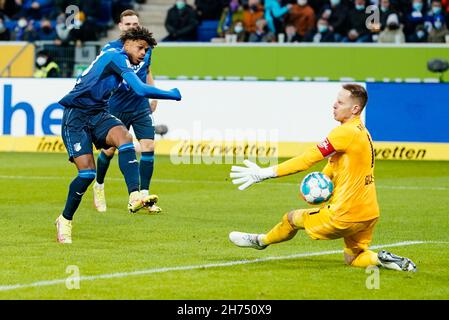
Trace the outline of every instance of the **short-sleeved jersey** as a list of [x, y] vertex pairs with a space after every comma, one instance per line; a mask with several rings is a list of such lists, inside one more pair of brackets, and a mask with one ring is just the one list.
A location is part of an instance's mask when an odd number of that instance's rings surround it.
[[128, 72], [134, 72], [131, 64], [125, 51], [114, 49], [110, 49], [100, 53], [96, 58], [77, 80], [74, 88], [58, 102], [65, 107], [76, 108], [84, 110], [87, 112], [94, 112], [100, 110], [108, 110], [108, 101], [112, 94], [123, 80], [122, 75]]
[[[123, 80], [118, 89], [113, 94], [109, 102], [110, 113], [123, 112], [135, 112], [144, 108], [149, 109], [149, 99], [138, 95], [127, 85], [126, 81]], [[146, 54], [144, 60], [138, 65], [132, 65], [133, 70], [144, 84], [147, 80], [148, 70], [151, 64], [151, 58], [152, 52], [151, 47]], [[123, 42], [120, 40], [115, 40], [105, 45], [102, 51], [106, 51], [112, 48], [120, 50], [123, 48]]]
[[330, 157], [328, 164], [325, 169], [325, 173], [331, 176], [335, 187], [333, 195], [329, 204], [337, 220], [348, 222], [354, 222], [371, 220], [379, 216], [379, 210], [374, 180], [374, 152], [372, 140], [370, 134], [359, 118], [361, 117], [356, 117], [338, 127], [334, 128], [323, 142], [317, 146], [324, 157]]
[[336, 220], [347, 222], [358, 222], [370, 220], [379, 216], [379, 210], [374, 180], [374, 152], [371, 137], [368, 131], [361, 121], [359, 116], [333, 129], [325, 140], [319, 144], [307, 150], [302, 154], [280, 164], [276, 167], [277, 176], [283, 176], [305, 170], [327, 157], [331, 157], [323, 172], [331, 177], [335, 188], [329, 204]]

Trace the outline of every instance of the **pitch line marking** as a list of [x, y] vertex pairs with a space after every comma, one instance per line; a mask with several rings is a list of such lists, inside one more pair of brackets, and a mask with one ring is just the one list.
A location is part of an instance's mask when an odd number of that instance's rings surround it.
[[[285, 256], [272, 256], [250, 260], [239, 260], [226, 262], [201, 265], [196, 265], [158, 268], [126, 272], [121, 272], [88, 276], [81, 276], [77, 279], [80, 281], [90, 281], [102, 279], [124, 278], [126, 277], [135, 276], [158, 273], [162, 273], [174, 271], [187, 271], [199, 269], [204, 269], [220, 267], [227, 267], [246, 264], [251, 264], [269, 261], [286, 260], [306, 257], [328, 255], [342, 253], [344, 250], [331, 250], [329, 251], [325, 251], [302, 253]], [[8, 291], [26, 288], [48, 286], [65, 283], [68, 279], [54, 279], [35, 282], [26, 284], [0, 285], [0, 291]], [[407, 246], [419, 244], [425, 244], [432, 243], [436, 244], [449, 243], [449, 242], [431, 241], [406, 241], [396, 243], [381, 245], [376, 245], [369, 248], [372, 249], [377, 249], [390, 247]]]
[[[0, 179], [36, 180], [68, 180], [73, 179], [73, 177], [55, 176], [18, 176], [0, 175]], [[156, 178], [151, 181], [162, 183], [196, 183], [200, 182], [203, 184], [225, 184], [223, 183], [231, 184], [230, 180], [217, 181], [203, 180], [193, 180], [171, 179], [158, 179]], [[442, 191], [449, 190], [449, 187], [430, 187], [408, 186], [391, 186], [379, 184], [376, 184], [376, 188], [383, 189], [411, 190], [438, 190]], [[276, 182], [278, 183], [269, 184], [270, 187], [277, 186], [295, 186], [300, 183], [280, 182]], [[114, 181], [123, 181], [123, 178], [107, 178], [107, 180]], [[265, 186], [269, 186], [266, 183]]]

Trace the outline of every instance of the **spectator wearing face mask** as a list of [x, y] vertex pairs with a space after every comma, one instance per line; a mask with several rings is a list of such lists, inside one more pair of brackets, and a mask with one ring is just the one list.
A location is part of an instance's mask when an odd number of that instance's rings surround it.
[[424, 25], [419, 25], [418, 27], [417, 25], [415, 32], [407, 37], [406, 35], [406, 38], [407, 42], [416, 43], [426, 43], [428, 39], [428, 33]]
[[192, 6], [188, 5], [185, 0], [176, 0], [175, 5], [170, 8], [167, 14], [165, 22], [165, 26], [169, 34], [163, 41], [196, 41], [197, 37], [197, 29], [199, 22], [195, 11]]
[[381, 30], [384, 30], [386, 27], [388, 18], [391, 14], [396, 13], [393, 9], [391, 5], [390, 0], [380, 0], [379, 3], [380, 22], [381, 26]]
[[56, 31], [54, 29], [51, 24], [50, 20], [49, 20], [45, 18], [40, 21], [40, 28], [38, 32], [38, 36], [39, 40], [49, 41], [53, 41], [57, 39]]
[[249, 34], [256, 31], [256, 21], [264, 16], [264, 8], [262, 4], [261, 6], [260, 0], [248, 0], [248, 4], [244, 6], [243, 19], [243, 23], [245, 30], [246, 33]]
[[37, 54], [36, 61], [36, 69], [33, 76], [36, 78], [55, 78], [60, 76], [60, 69], [58, 65], [53, 60], [47, 51], [43, 50]]
[[21, 17], [17, 22], [14, 28], [11, 36], [11, 40], [19, 41], [23, 41], [26, 29], [28, 25], [28, 21], [25, 17]]
[[302, 37], [311, 30], [315, 27], [316, 20], [314, 11], [310, 5], [308, 5], [307, 0], [297, 0], [297, 3], [293, 5], [286, 17], [286, 24], [290, 24], [294, 25], [298, 34]]
[[443, 17], [440, 18], [433, 21], [432, 27], [428, 35], [428, 42], [435, 43], [445, 43], [446, 41], [446, 36], [449, 36], [449, 31], [443, 19]]
[[239, 42], [246, 42], [248, 36], [244, 28], [244, 25], [242, 20], [236, 20], [234, 24], [231, 31], [231, 34], [236, 35], [236, 41]]
[[327, 20], [323, 19], [319, 19], [317, 23], [316, 27], [307, 33], [304, 39], [307, 42], [321, 43], [328, 42], [335, 42], [335, 36], [333, 32], [329, 29], [329, 24]]
[[348, 27], [349, 30], [345, 38], [343, 38], [342, 42], [371, 42], [371, 31], [367, 28], [366, 24], [369, 14], [365, 12], [366, 8], [365, 0], [355, 0], [354, 4], [354, 8], [349, 11], [347, 19]]
[[431, 3], [431, 7], [428, 13], [428, 16], [427, 21], [433, 24], [438, 20], [444, 22], [442, 23], [446, 24], [446, 14], [443, 10], [442, 3], [438, 0], [433, 0]]
[[217, 29], [217, 33], [220, 37], [224, 37], [226, 34], [233, 33], [233, 29], [236, 22], [243, 20], [243, 8], [240, 4], [239, 0], [231, 0], [228, 6], [224, 8], [219, 21]]
[[0, 41], [9, 41], [11, 36], [10, 33], [10, 32], [6, 27], [5, 23], [4, 22], [4, 17], [0, 12]]
[[346, 23], [348, 11], [348, 7], [340, 0], [330, 0], [329, 4], [325, 4], [320, 11], [318, 15], [319, 18], [327, 20], [329, 23], [329, 30], [333, 32], [336, 40], [338, 43], [347, 33], [347, 27]]
[[415, 32], [417, 26], [423, 24], [428, 20], [428, 16], [425, 12], [423, 0], [413, 0], [412, 5], [408, 12], [406, 16], [405, 23], [404, 31], [407, 37]]
[[24, 17], [23, 17], [19, 19], [11, 37], [12, 40], [19, 41], [24, 41], [33, 42], [40, 39], [38, 33], [34, 27], [34, 25], [33, 21], [29, 21]]
[[386, 21], [386, 28], [381, 32], [380, 32], [378, 40], [379, 43], [404, 43], [405, 41], [405, 36], [403, 32], [402, 27], [399, 22], [399, 18], [397, 14], [393, 13], [388, 16], [388, 17]]

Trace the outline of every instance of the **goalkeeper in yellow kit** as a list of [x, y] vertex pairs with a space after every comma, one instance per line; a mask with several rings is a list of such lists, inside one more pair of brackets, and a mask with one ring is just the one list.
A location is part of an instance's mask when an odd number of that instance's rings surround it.
[[335, 187], [331, 200], [328, 204], [320, 208], [294, 210], [284, 215], [281, 222], [266, 234], [253, 234], [234, 231], [229, 234], [230, 239], [236, 246], [264, 249], [269, 245], [292, 239], [299, 230], [303, 229], [313, 239], [334, 239], [343, 238], [345, 245], [344, 252], [345, 262], [350, 266], [365, 267], [376, 265], [390, 269], [406, 271], [416, 271], [416, 266], [410, 259], [398, 256], [384, 250], [376, 253], [368, 249], [379, 214], [374, 178], [374, 151], [370, 134], [361, 121], [360, 116], [368, 100], [367, 92], [361, 85], [347, 84], [342, 87], [333, 106], [334, 119], [342, 124], [333, 129], [325, 140], [302, 154], [278, 165], [267, 168], [260, 168], [257, 164], [244, 160], [246, 167], [233, 166], [230, 175], [234, 184], [240, 184], [239, 189], [244, 190], [253, 184], [269, 178], [281, 177], [303, 171], [325, 158], [330, 158], [322, 172], [332, 179]]

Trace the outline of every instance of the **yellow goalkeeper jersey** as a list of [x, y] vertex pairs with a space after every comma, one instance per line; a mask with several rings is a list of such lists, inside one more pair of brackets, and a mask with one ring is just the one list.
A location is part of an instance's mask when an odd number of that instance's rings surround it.
[[355, 222], [371, 220], [379, 216], [379, 210], [374, 180], [374, 153], [372, 140], [368, 131], [361, 121], [360, 117], [356, 117], [333, 129], [324, 141], [308, 150], [299, 156], [286, 161], [277, 166], [276, 171], [278, 176], [283, 176], [305, 170], [325, 158], [329, 157], [328, 163], [322, 172], [331, 178], [334, 184], [334, 191], [329, 204], [335, 220], [347, 222]]

